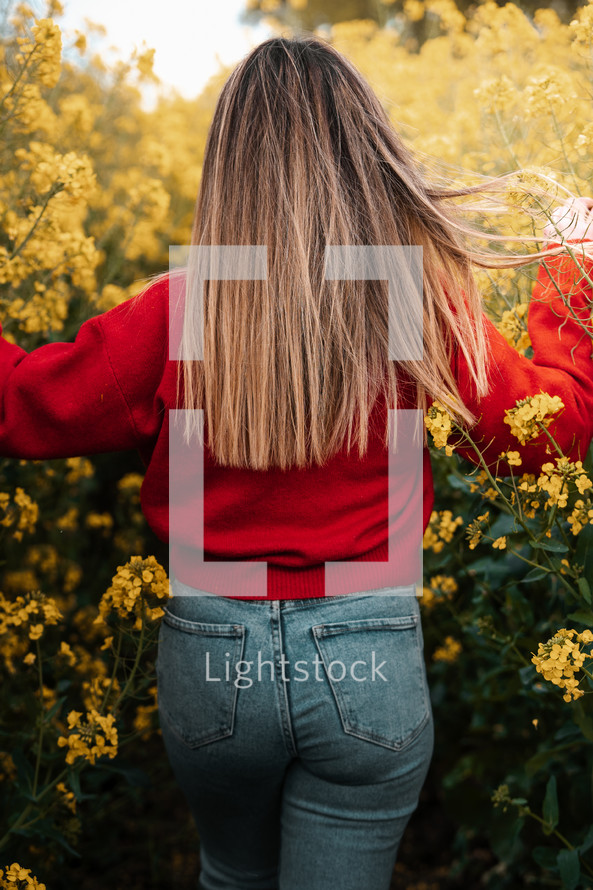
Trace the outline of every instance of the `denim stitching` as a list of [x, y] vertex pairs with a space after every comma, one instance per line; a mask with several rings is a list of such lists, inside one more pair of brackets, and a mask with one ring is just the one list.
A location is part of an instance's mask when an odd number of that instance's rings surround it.
[[[383, 619], [383, 624], [381, 619], [357, 619], [349, 624], [356, 626], [348, 627], [349, 622], [343, 622], [338, 625], [335, 631], [327, 625], [317, 625], [312, 627], [315, 643], [323, 663], [330, 688], [335, 699], [344, 732], [360, 739], [370, 741], [392, 750], [400, 751], [408, 747], [424, 728], [430, 717], [430, 710], [427, 698], [426, 684], [422, 681], [422, 695], [425, 713], [419, 724], [399, 742], [394, 742], [369, 730], [361, 730], [352, 725], [352, 718], [357, 719], [343, 696], [341, 688], [338, 683], [332, 681], [328, 671], [326, 661], [320, 643], [321, 639], [339, 631], [353, 632], [359, 629], [390, 629], [401, 630], [419, 626], [417, 616], [400, 616], [408, 620], [412, 619], [412, 623], [405, 625], [393, 623], [393, 619]], [[417, 631], [414, 635], [414, 643], [418, 656], [422, 660]]]
[[[226, 700], [225, 705], [229, 711], [226, 723], [213, 730], [206, 736], [201, 735], [197, 737], [182, 729], [177, 723], [167, 706], [161, 700], [160, 707], [167, 721], [168, 727], [177, 738], [187, 746], [193, 749], [232, 736], [234, 729], [239, 688], [233, 684], [225, 692], [230, 693], [230, 700]], [[195, 629], [196, 623], [170, 615], [177, 621], [194, 627], [178, 627], [170, 622], [166, 621], [173, 629], [196, 634], [200, 636], [207, 636], [226, 637], [233, 642], [235, 663], [243, 658], [245, 642], [245, 627], [240, 625], [201, 625], [209, 630]], [[227, 629], [225, 634], [221, 629]]]
[[[286, 683], [282, 678], [282, 670], [275, 670], [278, 681], [276, 687], [279, 709], [283, 731], [283, 735], [288, 752], [294, 756], [298, 754], [291, 723]], [[281, 668], [276, 657], [282, 655], [282, 640], [281, 617], [280, 609], [278, 605], [279, 601], [272, 601], [271, 616], [271, 628], [273, 644], [273, 658], [276, 668]]]

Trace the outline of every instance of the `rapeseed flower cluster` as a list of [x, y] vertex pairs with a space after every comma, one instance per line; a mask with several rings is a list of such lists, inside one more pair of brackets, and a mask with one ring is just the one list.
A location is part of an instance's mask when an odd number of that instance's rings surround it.
[[577, 17], [570, 23], [569, 27], [572, 34], [575, 46], [582, 44], [586, 45], [589, 50], [593, 42], [593, 7], [590, 3], [581, 7], [577, 12]]
[[20, 48], [18, 62], [30, 68], [36, 80], [44, 86], [51, 88], [57, 84], [61, 69], [61, 52], [62, 48], [60, 27], [50, 18], [37, 19], [31, 28], [33, 41], [26, 37], [16, 37]]
[[25, 533], [30, 534], [34, 532], [39, 515], [39, 507], [22, 488], [17, 486], [11, 502], [10, 494], [0, 491], [0, 525], [6, 527], [13, 528], [13, 536], [16, 540], [21, 541]]
[[549, 496], [544, 506], [555, 505], [563, 509], [567, 506], [570, 493], [570, 483], [572, 482], [581, 496], [593, 488], [593, 484], [585, 472], [581, 461], [572, 462], [565, 456], [555, 458], [555, 464], [550, 462], [543, 464], [541, 468], [541, 473], [537, 481], [537, 487]]
[[506, 812], [511, 802], [510, 790], [508, 784], [500, 784], [494, 791], [491, 797], [491, 801], [495, 807], [502, 807], [502, 811]]
[[589, 629], [579, 632], [574, 629], [559, 628], [555, 635], [544, 643], [539, 643], [537, 655], [532, 653], [532, 661], [536, 666], [536, 670], [543, 675], [545, 679], [566, 690], [562, 698], [567, 702], [577, 699], [584, 694], [584, 690], [578, 688], [579, 682], [574, 675], [581, 669], [586, 658], [590, 657], [590, 653], [580, 649], [580, 644], [588, 644], [593, 642], [593, 632]]
[[590, 498], [586, 502], [581, 499], [576, 499], [573, 510], [567, 518], [567, 523], [570, 525], [572, 534], [577, 535], [584, 529], [587, 524], [593, 524], [593, 503]]
[[517, 401], [516, 406], [505, 411], [504, 422], [510, 426], [511, 433], [523, 444], [537, 437], [544, 427], [548, 427], [553, 420], [553, 416], [565, 408], [560, 396], [551, 396], [546, 393], [542, 392], [533, 396]]
[[65, 782], [58, 782], [55, 789], [60, 793], [61, 801], [72, 813], [76, 813], [76, 799], [74, 793], [66, 787]]
[[29, 640], [38, 640], [42, 635], [46, 625], [56, 625], [63, 616], [54, 599], [45, 595], [40, 591], [33, 591], [21, 596], [17, 596], [14, 601], [7, 599], [0, 591], [0, 635], [7, 633], [11, 629], [18, 628], [26, 631]]
[[67, 718], [69, 733], [65, 736], [60, 736], [57, 740], [58, 747], [67, 747], [66, 760], [67, 764], [71, 765], [81, 757], [93, 765], [97, 758], [105, 755], [112, 759], [118, 754], [118, 734], [113, 714], [101, 715], [94, 707], [85, 713], [87, 719], [81, 720], [83, 713], [74, 710], [70, 711]]
[[526, 302], [522, 302], [509, 309], [503, 311], [500, 322], [496, 326], [507, 342], [521, 355], [525, 355], [526, 351], [531, 345], [530, 339], [525, 322], [529, 304]]
[[420, 601], [423, 607], [427, 609], [431, 608], [438, 602], [450, 598], [458, 589], [458, 585], [453, 577], [439, 574], [431, 577], [428, 584], [423, 586], [423, 592]]
[[424, 418], [425, 425], [432, 436], [436, 448], [443, 448], [444, 446], [447, 456], [452, 456], [454, 446], [447, 444], [448, 438], [453, 431], [453, 420], [450, 414], [444, 406], [438, 400], [433, 402]]
[[484, 535], [483, 525], [488, 521], [490, 514], [488, 510], [485, 513], [480, 515], [469, 523], [466, 529], [466, 534], [469, 544], [469, 549], [472, 550], [480, 543]]
[[125, 565], [119, 566], [110, 586], [103, 595], [99, 604], [99, 616], [95, 619], [96, 623], [104, 622], [106, 617], [114, 612], [123, 619], [134, 618], [134, 629], [140, 629], [142, 622], [143, 607], [146, 607], [146, 613], [151, 621], [162, 617], [164, 611], [159, 603], [168, 599], [172, 594], [166, 572], [153, 555], [143, 559], [139, 556], [133, 556]]
[[452, 511], [448, 510], [433, 511], [431, 513], [430, 519], [423, 536], [423, 549], [429, 549], [438, 554], [442, 551], [445, 544], [451, 542], [456, 531], [459, 526], [463, 525], [464, 520], [461, 516], [453, 517]]
[[24, 868], [18, 862], [14, 862], [6, 868], [0, 868], [0, 887], [3, 890], [46, 890], [46, 885], [39, 882], [35, 876], [31, 875], [31, 869]]
[[447, 634], [443, 644], [435, 649], [432, 657], [433, 661], [437, 661], [454, 662], [459, 656], [462, 650], [461, 643], [452, 636]]
[[81, 685], [81, 695], [84, 706], [87, 711], [91, 711], [94, 709], [100, 710], [102, 706], [107, 709], [115, 703], [119, 697], [121, 692], [120, 684], [117, 677], [96, 676], [91, 679], [84, 680]]
[[[528, 166], [509, 177], [505, 195], [507, 201], [511, 206], [520, 207], [540, 207], [541, 195], [547, 195], [547, 201], [558, 192], [556, 180], [553, 173], [549, 168], [532, 166]], [[544, 99], [538, 86], [532, 83], [526, 91], [529, 95], [532, 111], [537, 102]], [[525, 306], [520, 317], [524, 316], [528, 304], [521, 304]], [[547, 82], [544, 76], [542, 83]]]
[[146, 705], [140, 704], [137, 707], [133, 723], [135, 730], [139, 732], [142, 740], [147, 740], [152, 733], [155, 720], [158, 714], [158, 694], [157, 684], [152, 684], [147, 690], [153, 700]]
[[483, 499], [490, 501], [494, 501], [499, 496], [499, 492], [490, 484], [488, 474], [485, 469], [482, 469], [477, 472], [469, 486], [470, 492], [473, 493], [480, 490]]

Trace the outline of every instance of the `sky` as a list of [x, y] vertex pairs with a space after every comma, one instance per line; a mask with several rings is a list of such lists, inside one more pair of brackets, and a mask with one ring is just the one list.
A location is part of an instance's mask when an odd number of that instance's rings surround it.
[[[238, 23], [238, 14], [245, 6], [244, 0], [99, 0], [62, 0], [65, 14], [57, 19], [63, 34], [63, 44], [67, 43], [68, 32], [74, 37], [74, 30], [87, 32], [84, 23], [86, 18], [106, 26], [107, 32], [105, 38], [93, 33], [90, 49], [98, 53], [108, 63], [116, 58], [129, 59], [134, 49], [155, 48], [154, 70], [163, 83], [162, 88], [175, 87], [184, 97], [193, 98], [200, 92], [211, 75], [217, 72], [220, 62], [226, 65], [236, 63], [255, 45], [273, 33], [265, 26], [251, 27]], [[155, 104], [156, 91], [148, 85], [143, 90], [142, 106], [148, 110]], [[77, 58], [74, 50], [72, 61]]]

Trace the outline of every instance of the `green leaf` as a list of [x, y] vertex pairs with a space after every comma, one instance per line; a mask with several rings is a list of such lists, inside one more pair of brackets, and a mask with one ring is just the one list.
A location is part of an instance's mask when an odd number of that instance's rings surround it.
[[523, 684], [529, 686], [532, 684], [535, 679], [539, 677], [535, 669], [535, 665], [525, 665], [519, 669], [518, 673]]
[[587, 580], [583, 575], [577, 579], [577, 584], [580, 592], [586, 601], [591, 604], [592, 599], [590, 586]]
[[54, 716], [59, 710], [66, 699], [67, 700], [68, 696], [61, 696], [44, 715], [44, 722], [49, 723]]
[[15, 748], [10, 751], [17, 770], [17, 782], [24, 791], [26, 787], [31, 791], [33, 783], [34, 771], [32, 766], [21, 748]]
[[469, 490], [469, 487], [471, 480], [465, 477], [462, 479], [454, 474], [449, 474], [446, 478], [449, 486], [454, 489], [462, 491], [466, 494]]
[[543, 815], [546, 825], [542, 826], [545, 834], [550, 834], [558, 823], [559, 817], [556, 776], [552, 775], [549, 779], [547, 785], [543, 805]]
[[590, 612], [582, 610], [578, 610], [578, 611], [570, 613], [566, 617], [571, 619], [577, 622], [593, 628], [593, 612]]
[[560, 541], [549, 539], [545, 541], [538, 542], [530, 544], [533, 549], [541, 549], [545, 551], [563, 553], [568, 551], [569, 549], [568, 545]]
[[537, 567], [530, 570], [518, 583], [529, 583], [543, 578], [550, 574], [548, 570]]
[[551, 847], [537, 846], [532, 851], [532, 857], [539, 866], [545, 869], [556, 870], [557, 866], [557, 850], [550, 848]]
[[593, 826], [591, 826], [588, 831], [583, 841], [579, 844], [577, 848], [581, 854], [587, 851], [593, 844]]
[[582, 708], [573, 708], [573, 718], [583, 734], [588, 740], [593, 741], [593, 718], [583, 712]]
[[44, 819], [39, 821], [29, 829], [16, 829], [14, 833], [23, 835], [27, 837], [49, 838], [53, 839], [62, 846], [72, 855], [80, 859], [82, 855], [69, 844], [61, 832], [58, 831], [51, 823], [49, 819]]
[[553, 758], [561, 752], [567, 749], [574, 748], [575, 744], [574, 739], [568, 742], [548, 749], [540, 750], [525, 762], [524, 769], [528, 776], [533, 776], [536, 772], [547, 764], [549, 760]]
[[563, 885], [567, 890], [575, 890], [580, 878], [580, 868], [579, 855], [577, 850], [562, 849], [558, 854], [557, 862]]
[[108, 763], [102, 764], [102, 769], [108, 772], [113, 772], [122, 775], [131, 786], [148, 787], [152, 787], [152, 780], [148, 774], [140, 768], [122, 761], [118, 764]]
[[79, 802], [82, 798], [82, 793], [80, 783], [79, 770], [73, 769], [68, 772], [68, 781], [75, 795], [75, 797]]
[[493, 851], [500, 860], [510, 860], [513, 854], [513, 850], [525, 822], [525, 818], [519, 818], [516, 814], [510, 813], [502, 814], [492, 820], [489, 831], [489, 841]]

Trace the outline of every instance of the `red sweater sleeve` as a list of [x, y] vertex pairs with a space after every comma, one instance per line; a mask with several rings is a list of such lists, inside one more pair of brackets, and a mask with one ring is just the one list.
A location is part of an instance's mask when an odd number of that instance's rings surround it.
[[133, 298], [100, 315], [90, 318], [81, 325], [73, 342], [46, 344], [30, 352], [0, 337], [0, 456], [30, 459], [45, 459], [133, 449], [150, 452], [162, 422], [162, 414], [155, 405], [166, 359], [168, 290], [165, 283], [160, 282], [146, 290], [141, 299]]
[[21, 347], [0, 338], [0, 456], [30, 459], [46, 459], [136, 448], [137, 436], [131, 414], [109, 360], [104, 332], [99, 317], [92, 317], [81, 325], [74, 342], [45, 344], [29, 353]]
[[[469, 431], [489, 465], [495, 465], [500, 453], [506, 450], [519, 451], [523, 465], [513, 468], [513, 473], [539, 472], [542, 464], [553, 460], [557, 454], [545, 432], [522, 446], [504, 421], [506, 409], [514, 408], [516, 402], [541, 392], [559, 396], [566, 407], [555, 416], [548, 429], [564, 453], [572, 460], [584, 459], [593, 434], [593, 376], [592, 341], [573, 315], [590, 328], [593, 293], [590, 285], [569, 256], [556, 256], [541, 262], [528, 310], [527, 326], [533, 349], [533, 357], [528, 359], [513, 348], [484, 314], [484, 322], [489, 343], [491, 388], [487, 396], [477, 401], [465, 358], [460, 352], [454, 359], [453, 365], [462, 400], [480, 420]], [[473, 450], [466, 445], [456, 447], [458, 453], [476, 464], [477, 458]], [[502, 459], [498, 466], [498, 475], [508, 475], [512, 472]], [[591, 277], [593, 263], [586, 258], [584, 267]], [[569, 296], [570, 308], [565, 305], [562, 294]], [[546, 451], [548, 444], [553, 449], [550, 454]]]

